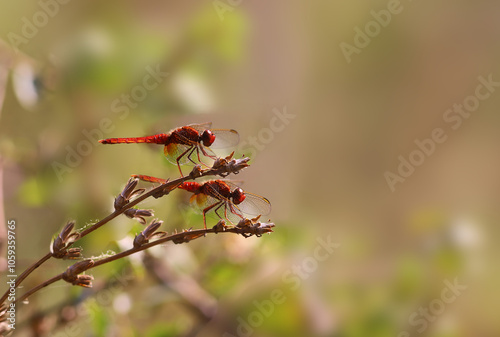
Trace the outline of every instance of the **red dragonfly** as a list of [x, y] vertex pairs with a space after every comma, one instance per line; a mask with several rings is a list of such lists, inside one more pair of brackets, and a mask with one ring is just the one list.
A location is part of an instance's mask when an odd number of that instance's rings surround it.
[[[193, 182], [186, 182], [182, 183], [177, 187], [192, 193], [190, 200], [191, 203], [195, 203], [197, 207], [201, 208], [203, 212], [204, 227], [206, 230], [206, 213], [213, 210], [218, 217], [222, 219], [227, 219], [230, 223], [237, 222], [241, 219], [244, 219], [244, 215], [266, 215], [270, 213], [271, 209], [271, 205], [268, 199], [242, 190], [241, 188], [229, 181], [223, 180], [211, 180], [203, 183]], [[142, 175], [132, 175], [144, 181], [156, 183], [167, 183], [165, 179], [158, 178]], [[222, 207], [224, 211], [224, 218], [218, 212]]]
[[196, 164], [191, 157], [196, 151], [198, 161], [205, 165], [200, 157], [200, 152], [209, 158], [216, 159], [216, 155], [208, 148], [225, 148], [237, 145], [239, 141], [239, 135], [236, 130], [228, 129], [211, 129], [211, 122], [199, 124], [193, 124], [177, 128], [165, 133], [144, 137], [122, 138], [111, 138], [98, 141], [103, 144], [138, 143], [152, 143], [164, 145], [164, 153], [168, 160], [177, 165], [182, 177], [183, 175], [180, 165], [190, 162]]

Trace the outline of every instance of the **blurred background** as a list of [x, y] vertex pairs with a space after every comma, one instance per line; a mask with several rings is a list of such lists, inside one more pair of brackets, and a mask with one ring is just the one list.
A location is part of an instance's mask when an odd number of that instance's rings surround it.
[[[482, 98], [476, 93], [481, 81], [500, 81], [500, 3], [489, 1], [376, 1], [209, 1], [187, 2], [161, 1], [42, 1], [2, 2], [0, 13], [0, 118], [1, 222], [14, 218], [17, 225], [17, 272], [48, 252], [50, 241], [70, 218], [82, 229], [111, 213], [114, 197], [133, 173], [175, 179], [178, 169], [165, 160], [160, 145], [98, 145], [100, 138], [146, 136], [188, 124], [212, 121], [215, 128], [236, 128], [242, 140], [236, 155], [251, 155], [251, 167], [237, 176], [245, 189], [271, 199], [276, 232], [261, 238], [214, 234], [187, 244], [158, 246], [144, 254], [93, 269], [94, 288], [87, 290], [58, 282], [31, 296], [29, 303], [18, 308], [15, 336], [415, 336], [460, 337], [499, 336], [499, 253], [500, 151], [499, 86], [481, 87]], [[97, 257], [127, 249], [142, 226], [130, 218], [120, 217], [80, 241], [85, 257]], [[202, 227], [202, 217], [188, 206], [188, 195], [178, 190], [167, 197], [143, 202], [140, 207], [153, 209], [167, 231]], [[64, 270], [71, 262], [50, 260], [24, 282], [19, 294]], [[447, 139], [421, 158], [416, 141], [430, 140], [435, 129], [440, 129]], [[470, 114], [447, 111], [465, 102], [476, 106]]]

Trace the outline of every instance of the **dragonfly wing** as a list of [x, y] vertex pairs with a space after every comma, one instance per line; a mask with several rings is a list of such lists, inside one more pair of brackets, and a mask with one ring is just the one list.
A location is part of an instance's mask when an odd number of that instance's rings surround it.
[[244, 182], [243, 180], [225, 179], [217, 179], [223, 181], [231, 187], [231, 190], [233, 190], [237, 188], [241, 188], [244, 184]]
[[271, 211], [271, 205], [268, 199], [251, 193], [245, 192], [245, 199], [239, 205], [235, 205], [242, 213], [250, 215], [268, 215]]
[[239, 142], [239, 135], [237, 131], [230, 129], [211, 129], [212, 133], [216, 136], [214, 143], [209, 147], [216, 149], [228, 148], [236, 146]]
[[[164, 154], [168, 161], [174, 164], [177, 164], [177, 160], [179, 156], [180, 156], [187, 151], [187, 150], [192, 149], [192, 145], [179, 144], [175, 143], [170, 143], [170, 144], [164, 146]], [[191, 163], [188, 158], [189, 150], [179, 161], [180, 165]]]
[[211, 122], [205, 122], [207, 123], [194, 124], [186, 125], [196, 130], [201, 133], [206, 130], [211, 128], [212, 124]]
[[202, 193], [194, 195], [190, 198], [190, 202], [192, 207], [197, 211], [197, 213], [201, 214], [203, 210], [211, 206], [213, 206], [206, 214], [206, 218], [217, 219], [225, 219], [235, 224], [237, 224], [241, 218], [237, 215], [231, 213], [229, 208], [226, 213], [225, 209], [229, 207], [227, 202], [224, 200], [220, 200]]
[[[224, 199], [221, 205], [214, 206], [210, 211], [206, 213], [206, 216], [215, 219], [224, 219], [235, 225], [244, 217], [244, 213], [235, 205], [228, 200]], [[220, 200], [212, 197], [207, 197], [204, 195], [196, 198], [192, 203], [198, 210], [202, 210], [217, 203], [220, 203]]]
[[[219, 217], [224, 218], [235, 225], [242, 219], [244, 215], [242, 211], [229, 199], [223, 195], [215, 188], [213, 187], [218, 185], [209, 185], [210, 192], [214, 197], [215, 199], [223, 201], [223, 205], [218, 209], [217, 213]], [[222, 180], [217, 180], [220, 181]]]
[[215, 204], [220, 201], [217, 199], [202, 193], [198, 194], [194, 194], [190, 199], [190, 201], [191, 205], [200, 210], [202, 210]]

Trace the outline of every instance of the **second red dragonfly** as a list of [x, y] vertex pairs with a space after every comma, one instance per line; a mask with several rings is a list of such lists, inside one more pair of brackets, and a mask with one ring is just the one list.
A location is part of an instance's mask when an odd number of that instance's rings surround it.
[[[211, 180], [203, 183], [193, 182], [186, 182], [182, 183], [177, 187], [192, 193], [193, 193], [189, 201], [194, 204], [202, 210], [205, 230], [206, 228], [206, 213], [213, 210], [219, 218], [228, 220], [232, 225], [240, 221], [246, 215], [266, 215], [270, 213], [271, 209], [271, 205], [268, 199], [242, 190], [241, 188], [229, 181], [223, 180]], [[141, 175], [132, 175], [144, 181], [158, 183], [166, 183], [164, 179]], [[217, 212], [223, 208], [224, 216], [222, 216]]]
[[121, 138], [111, 138], [98, 141], [103, 144], [119, 144], [142, 143], [152, 143], [164, 145], [164, 153], [168, 160], [177, 165], [182, 177], [183, 175], [180, 165], [190, 162], [196, 164], [191, 157], [196, 152], [198, 161], [205, 165], [200, 157], [200, 152], [205, 156], [216, 160], [216, 156], [209, 148], [226, 148], [236, 146], [239, 141], [239, 135], [236, 130], [228, 129], [211, 129], [211, 122], [200, 124], [193, 124], [177, 128], [168, 132], [151, 136], [143, 137]]

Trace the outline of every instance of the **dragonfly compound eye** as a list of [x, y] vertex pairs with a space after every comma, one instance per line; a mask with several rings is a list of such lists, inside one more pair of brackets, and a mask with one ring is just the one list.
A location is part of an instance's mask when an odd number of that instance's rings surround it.
[[214, 142], [216, 137], [215, 136], [210, 130], [205, 130], [202, 135], [201, 137], [201, 141], [202, 141], [204, 146], [209, 147]]
[[239, 189], [234, 190], [232, 194], [233, 203], [235, 204], [239, 204], [245, 200], [246, 196], [241, 188], [237, 188]]

